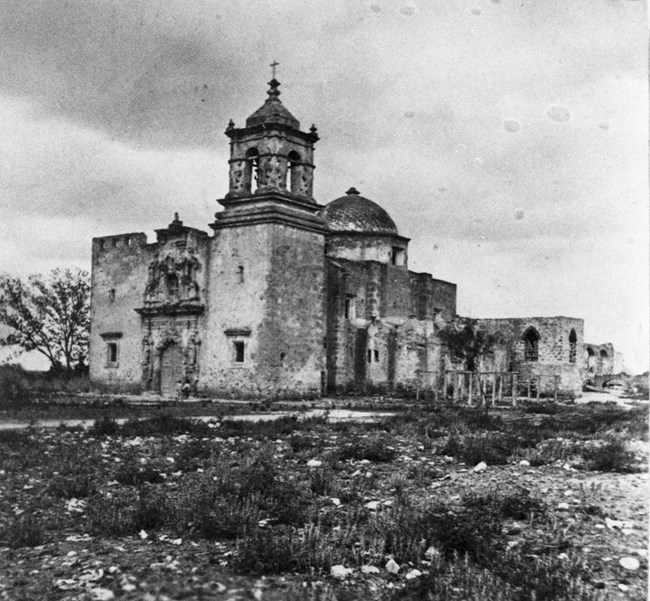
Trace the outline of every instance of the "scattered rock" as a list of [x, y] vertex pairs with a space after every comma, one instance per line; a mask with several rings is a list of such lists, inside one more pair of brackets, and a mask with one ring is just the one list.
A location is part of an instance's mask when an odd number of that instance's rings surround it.
[[375, 566], [371, 565], [365, 565], [361, 567], [361, 572], [365, 574], [379, 574], [380, 572], [379, 568]]
[[139, 537], [143, 540], [147, 539], [148, 538], [148, 534], [145, 530], [141, 530], [139, 533]]
[[480, 462], [480, 463], [476, 465], [473, 469], [474, 473], [478, 473], [486, 471], [487, 467], [487, 464], [484, 462]]
[[629, 587], [626, 585], [621, 583], [621, 584], [618, 585], [619, 590], [620, 590], [623, 592], [627, 592], [629, 591]]
[[341, 579], [345, 578], [353, 571], [351, 569], [339, 564], [340, 565], [335, 565], [331, 567], [330, 574], [333, 577]]
[[562, 502], [557, 505], [557, 509], [559, 510], [563, 510], [564, 511], [569, 510], [570, 507], [568, 503], [564, 502]]
[[407, 573], [405, 577], [407, 580], [411, 580], [420, 577], [423, 573], [416, 569], [412, 569]]
[[635, 571], [639, 569], [640, 563], [638, 559], [631, 557], [624, 557], [619, 560], [619, 564], [626, 570]]
[[528, 467], [530, 466], [530, 462], [527, 460], [521, 460], [519, 463], [520, 466], [524, 467]]
[[389, 573], [396, 574], [399, 572], [400, 568], [399, 564], [397, 564], [392, 558], [390, 559], [389, 559], [385, 566], [385, 568]]
[[307, 462], [307, 466], [310, 467], [321, 467], [323, 462], [315, 459], [312, 459]]
[[331, 498], [330, 500], [333, 505], [337, 506], [337, 507], [341, 505], [341, 502], [339, 498]]
[[116, 598], [114, 594], [111, 590], [104, 588], [97, 588], [95, 589], [91, 589], [89, 592], [93, 601], [111, 601]]
[[372, 511], [373, 511], [377, 510], [380, 504], [380, 502], [378, 501], [371, 501], [367, 503], [366, 502], [365, 507], [368, 509]]

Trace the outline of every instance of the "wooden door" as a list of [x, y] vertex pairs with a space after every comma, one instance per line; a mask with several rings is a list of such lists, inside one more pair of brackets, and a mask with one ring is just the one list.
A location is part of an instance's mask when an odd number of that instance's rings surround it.
[[164, 350], [161, 359], [161, 394], [164, 396], [176, 396], [176, 391], [177, 381], [181, 379], [181, 361], [180, 352], [177, 344], [172, 343]]

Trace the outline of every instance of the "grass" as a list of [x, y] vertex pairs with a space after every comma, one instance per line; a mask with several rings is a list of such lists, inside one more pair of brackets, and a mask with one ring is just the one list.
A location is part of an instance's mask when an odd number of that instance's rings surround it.
[[[98, 540], [136, 540], [143, 529], [151, 542], [171, 537], [189, 541], [209, 565], [221, 565], [239, 575], [296, 575], [301, 579], [327, 579], [331, 567], [340, 564], [354, 569], [358, 579], [361, 566], [379, 566], [382, 579], [395, 585], [382, 593], [384, 599], [500, 599], [511, 601], [570, 599], [593, 601], [599, 593], [590, 583], [593, 575], [559, 525], [554, 503], [532, 490], [509, 480], [523, 457], [542, 468], [569, 460], [585, 470], [631, 472], [639, 468], [639, 460], [626, 444], [630, 436], [647, 437], [647, 428], [636, 422], [642, 413], [635, 409], [623, 414], [617, 407], [547, 407], [542, 411], [522, 410], [501, 415], [448, 407], [413, 409], [376, 424], [330, 424], [323, 418], [305, 419], [285, 418], [264, 422], [224, 420], [209, 424], [165, 412], [120, 424], [106, 414], [86, 431], [0, 431], [0, 455], [8, 488], [0, 506], [0, 544], [17, 550], [63, 539], [72, 532], [89, 532]], [[453, 483], [464, 463], [468, 468], [483, 460], [496, 469], [488, 478], [466, 473], [470, 483], [464, 490]], [[604, 515], [599, 506], [585, 501], [581, 515], [587, 520]], [[402, 567], [398, 575], [389, 577], [383, 568], [390, 557]], [[85, 502], [81, 514], [65, 510], [71, 498]], [[404, 574], [415, 567], [424, 574], [411, 583]], [[334, 583], [335, 599], [343, 589]], [[321, 465], [309, 466], [310, 459], [319, 459]]]

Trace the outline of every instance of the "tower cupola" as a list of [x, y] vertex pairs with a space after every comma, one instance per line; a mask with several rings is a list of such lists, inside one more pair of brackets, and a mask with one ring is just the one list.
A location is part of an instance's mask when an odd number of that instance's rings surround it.
[[299, 122], [283, 104], [280, 99], [279, 82], [274, 76], [269, 83], [268, 97], [262, 106], [247, 118], [243, 128], [237, 128], [231, 119], [225, 133], [230, 139], [230, 180], [229, 191], [225, 198], [240, 198], [272, 192], [313, 203], [313, 162], [314, 144], [319, 139], [316, 128], [313, 124], [308, 132], [301, 131]]

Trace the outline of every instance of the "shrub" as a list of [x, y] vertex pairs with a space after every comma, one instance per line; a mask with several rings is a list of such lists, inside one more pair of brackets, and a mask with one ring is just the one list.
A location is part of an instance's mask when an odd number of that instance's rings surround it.
[[96, 420], [88, 431], [88, 434], [93, 437], [113, 436], [117, 435], [119, 428], [118, 424], [116, 420], [107, 416], [104, 416]]
[[31, 401], [31, 394], [26, 373], [21, 367], [10, 365], [2, 365], [0, 368], [0, 409], [5, 408], [15, 408], [29, 405]]
[[144, 467], [138, 466], [134, 463], [129, 462], [121, 465], [118, 469], [115, 478], [121, 484], [133, 486], [140, 486], [146, 483], [159, 483], [165, 481], [160, 472], [148, 466]]
[[11, 548], [32, 547], [39, 546], [45, 542], [45, 530], [41, 520], [31, 513], [28, 513], [15, 518], [0, 531], [0, 539]]
[[95, 494], [96, 488], [92, 478], [86, 473], [79, 473], [79, 474], [67, 476], [59, 475], [54, 477], [48, 487], [48, 491], [56, 497], [69, 498], [83, 498]]
[[234, 571], [241, 574], [252, 574], [257, 575], [274, 574], [292, 571], [297, 568], [298, 564], [293, 552], [293, 539], [291, 531], [287, 530], [276, 532], [260, 529], [256, 529], [239, 541], [232, 565]]
[[340, 448], [337, 453], [338, 459], [343, 460], [366, 460], [374, 462], [382, 462], [387, 463], [393, 461], [396, 455], [395, 449], [388, 445], [388, 441], [381, 437], [375, 437], [369, 439], [357, 438], [347, 443]]
[[309, 479], [310, 489], [315, 495], [322, 496], [331, 494], [334, 488], [334, 483], [333, 472], [331, 468], [322, 468], [311, 470], [309, 474]]
[[583, 450], [583, 457], [587, 463], [587, 467], [591, 470], [608, 472], [631, 473], [639, 470], [635, 465], [635, 457], [634, 453], [628, 450], [623, 442], [614, 438], [602, 445]]
[[444, 446], [439, 450], [439, 454], [453, 456], [469, 465], [475, 465], [483, 461], [490, 465], [505, 464], [516, 449], [529, 444], [519, 437], [499, 432], [470, 435], [452, 435]]
[[87, 508], [91, 529], [96, 532], [110, 536], [122, 536], [134, 534], [144, 529], [145, 531], [158, 529], [170, 522], [174, 516], [173, 509], [167, 496], [158, 493], [149, 495], [145, 493], [135, 497], [129, 494], [121, 495], [110, 498], [98, 495], [90, 498]]
[[121, 435], [130, 437], [169, 436], [173, 436], [183, 434], [188, 434], [199, 437], [210, 437], [215, 434], [208, 425], [208, 424], [200, 421], [176, 417], [164, 413], [154, 417], [140, 420], [129, 420], [120, 427], [119, 432]]

